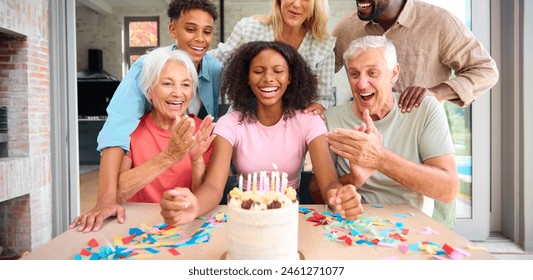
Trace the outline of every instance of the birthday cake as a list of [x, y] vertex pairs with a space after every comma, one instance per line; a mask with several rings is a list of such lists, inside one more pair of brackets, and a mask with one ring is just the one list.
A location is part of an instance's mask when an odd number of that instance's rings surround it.
[[296, 191], [291, 187], [272, 184], [273, 188], [265, 188], [262, 183], [258, 189], [254, 178], [253, 188], [248, 187], [243, 191], [241, 178], [238, 188], [234, 188], [228, 195], [228, 206], [227, 234], [228, 238], [226, 258], [238, 260], [242, 259], [251, 260], [259, 259], [266, 260], [280, 260], [287, 259], [294, 260], [299, 259], [298, 248], [298, 202], [296, 198]]

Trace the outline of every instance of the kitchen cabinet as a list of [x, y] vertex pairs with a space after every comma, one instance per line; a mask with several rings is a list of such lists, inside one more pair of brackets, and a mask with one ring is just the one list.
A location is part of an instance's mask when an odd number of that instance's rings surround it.
[[97, 137], [105, 122], [105, 119], [79, 119], [78, 122], [79, 149], [79, 161], [80, 165], [99, 165], [100, 159], [100, 153], [96, 150], [97, 146]]

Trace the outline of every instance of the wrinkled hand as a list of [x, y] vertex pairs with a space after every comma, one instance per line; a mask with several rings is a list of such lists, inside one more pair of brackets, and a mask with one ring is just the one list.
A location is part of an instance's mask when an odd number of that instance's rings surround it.
[[215, 124], [213, 122], [214, 118], [208, 114], [203, 120], [199, 129], [195, 135], [195, 141], [189, 152], [190, 157], [193, 162], [197, 160], [202, 157], [209, 147], [216, 136], [216, 135], [212, 134], [213, 129]]
[[341, 215], [345, 219], [355, 220], [363, 211], [363, 207], [361, 203], [361, 197], [359, 193], [357, 193], [355, 185], [348, 184], [336, 189], [332, 189], [328, 191], [327, 195], [329, 204], [334, 207], [335, 211]]
[[[356, 187], [360, 186], [377, 171], [375, 168], [362, 167], [357, 165], [352, 162], [349, 163], [352, 175], [355, 180], [353, 182]], [[354, 125], [354, 130], [362, 132], [369, 134], [373, 131], [377, 131], [377, 130], [371, 118], [370, 119], [369, 111], [365, 110], [363, 113], [363, 118], [364, 122], [360, 126]]]
[[321, 104], [314, 102], [315, 103], [311, 103], [304, 111], [304, 113], [311, 113], [316, 115], [320, 115], [323, 119], [324, 118], [322, 114], [325, 110], [325, 109]]
[[179, 161], [187, 154], [189, 150], [194, 144], [194, 120], [185, 115], [178, 118], [177, 116], [172, 128], [172, 133], [169, 144], [164, 152], [167, 156], [175, 162]]
[[363, 113], [363, 117], [366, 127], [364, 132], [356, 130], [337, 128], [330, 132], [326, 133], [326, 138], [331, 150], [338, 155], [350, 161], [351, 163], [364, 168], [377, 169], [384, 159], [384, 148], [382, 144], [382, 137], [377, 130], [370, 117], [367, 109]]
[[161, 211], [160, 214], [164, 218], [164, 222], [168, 225], [179, 225], [189, 223], [193, 221], [197, 217], [199, 209], [197, 200], [195, 195], [187, 188], [175, 188], [164, 192], [163, 198], [160, 202]]
[[423, 98], [427, 95], [433, 95], [430, 91], [424, 87], [416, 86], [410, 86], [405, 89], [401, 94], [398, 103], [399, 108], [401, 109], [402, 113], [411, 112], [414, 107], [418, 107], [422, 101]]
[[75, 228], [78, 224], [77, 232], [84, 232], [99, 231], [105, 219], [109, 217], [116, 216], [119, 223], [124, 223], [125, 219], [125, 208], [118, 204], [109, 203], [111, 204], [105, 204], [99, 205], [97, 204], [94, 208], [80, 216], [76, 217], [69, 226], [69, 229]]

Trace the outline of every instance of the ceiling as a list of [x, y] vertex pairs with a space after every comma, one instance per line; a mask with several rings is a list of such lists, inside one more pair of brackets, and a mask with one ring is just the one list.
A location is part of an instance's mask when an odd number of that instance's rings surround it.
[[106, 14], [111, 14], [112, 8], [119, 7], [145, 7], [162, 5], [168, 5], [171, 0], [77, 0], [76, 3], [78, 5], [83, 5], [89, 8], [94, 10], [99, 13]]

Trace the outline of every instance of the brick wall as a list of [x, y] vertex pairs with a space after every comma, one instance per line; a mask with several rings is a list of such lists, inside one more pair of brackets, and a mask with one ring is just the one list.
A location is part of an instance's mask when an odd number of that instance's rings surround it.
[[0, 158], [0, 243], [6, 247], [8, 252], [17, 253], [30, 250], [43, 244], [52, 238], [52, 189], [50, 147], [50, 107], [48, 29], [48, 0], [22, 0], [18, 1], [0, 0], [0, 106], [8, 106], [8, 158]]
[[8, 149], [10, 157], [21, 157], [29, 155], [29, 145], [28, 108], [28, 47], [27, 37], [4, 34], [0, 36], [0, 73], [2, 73], [0, 80], [0, 104], [8, 107]]

